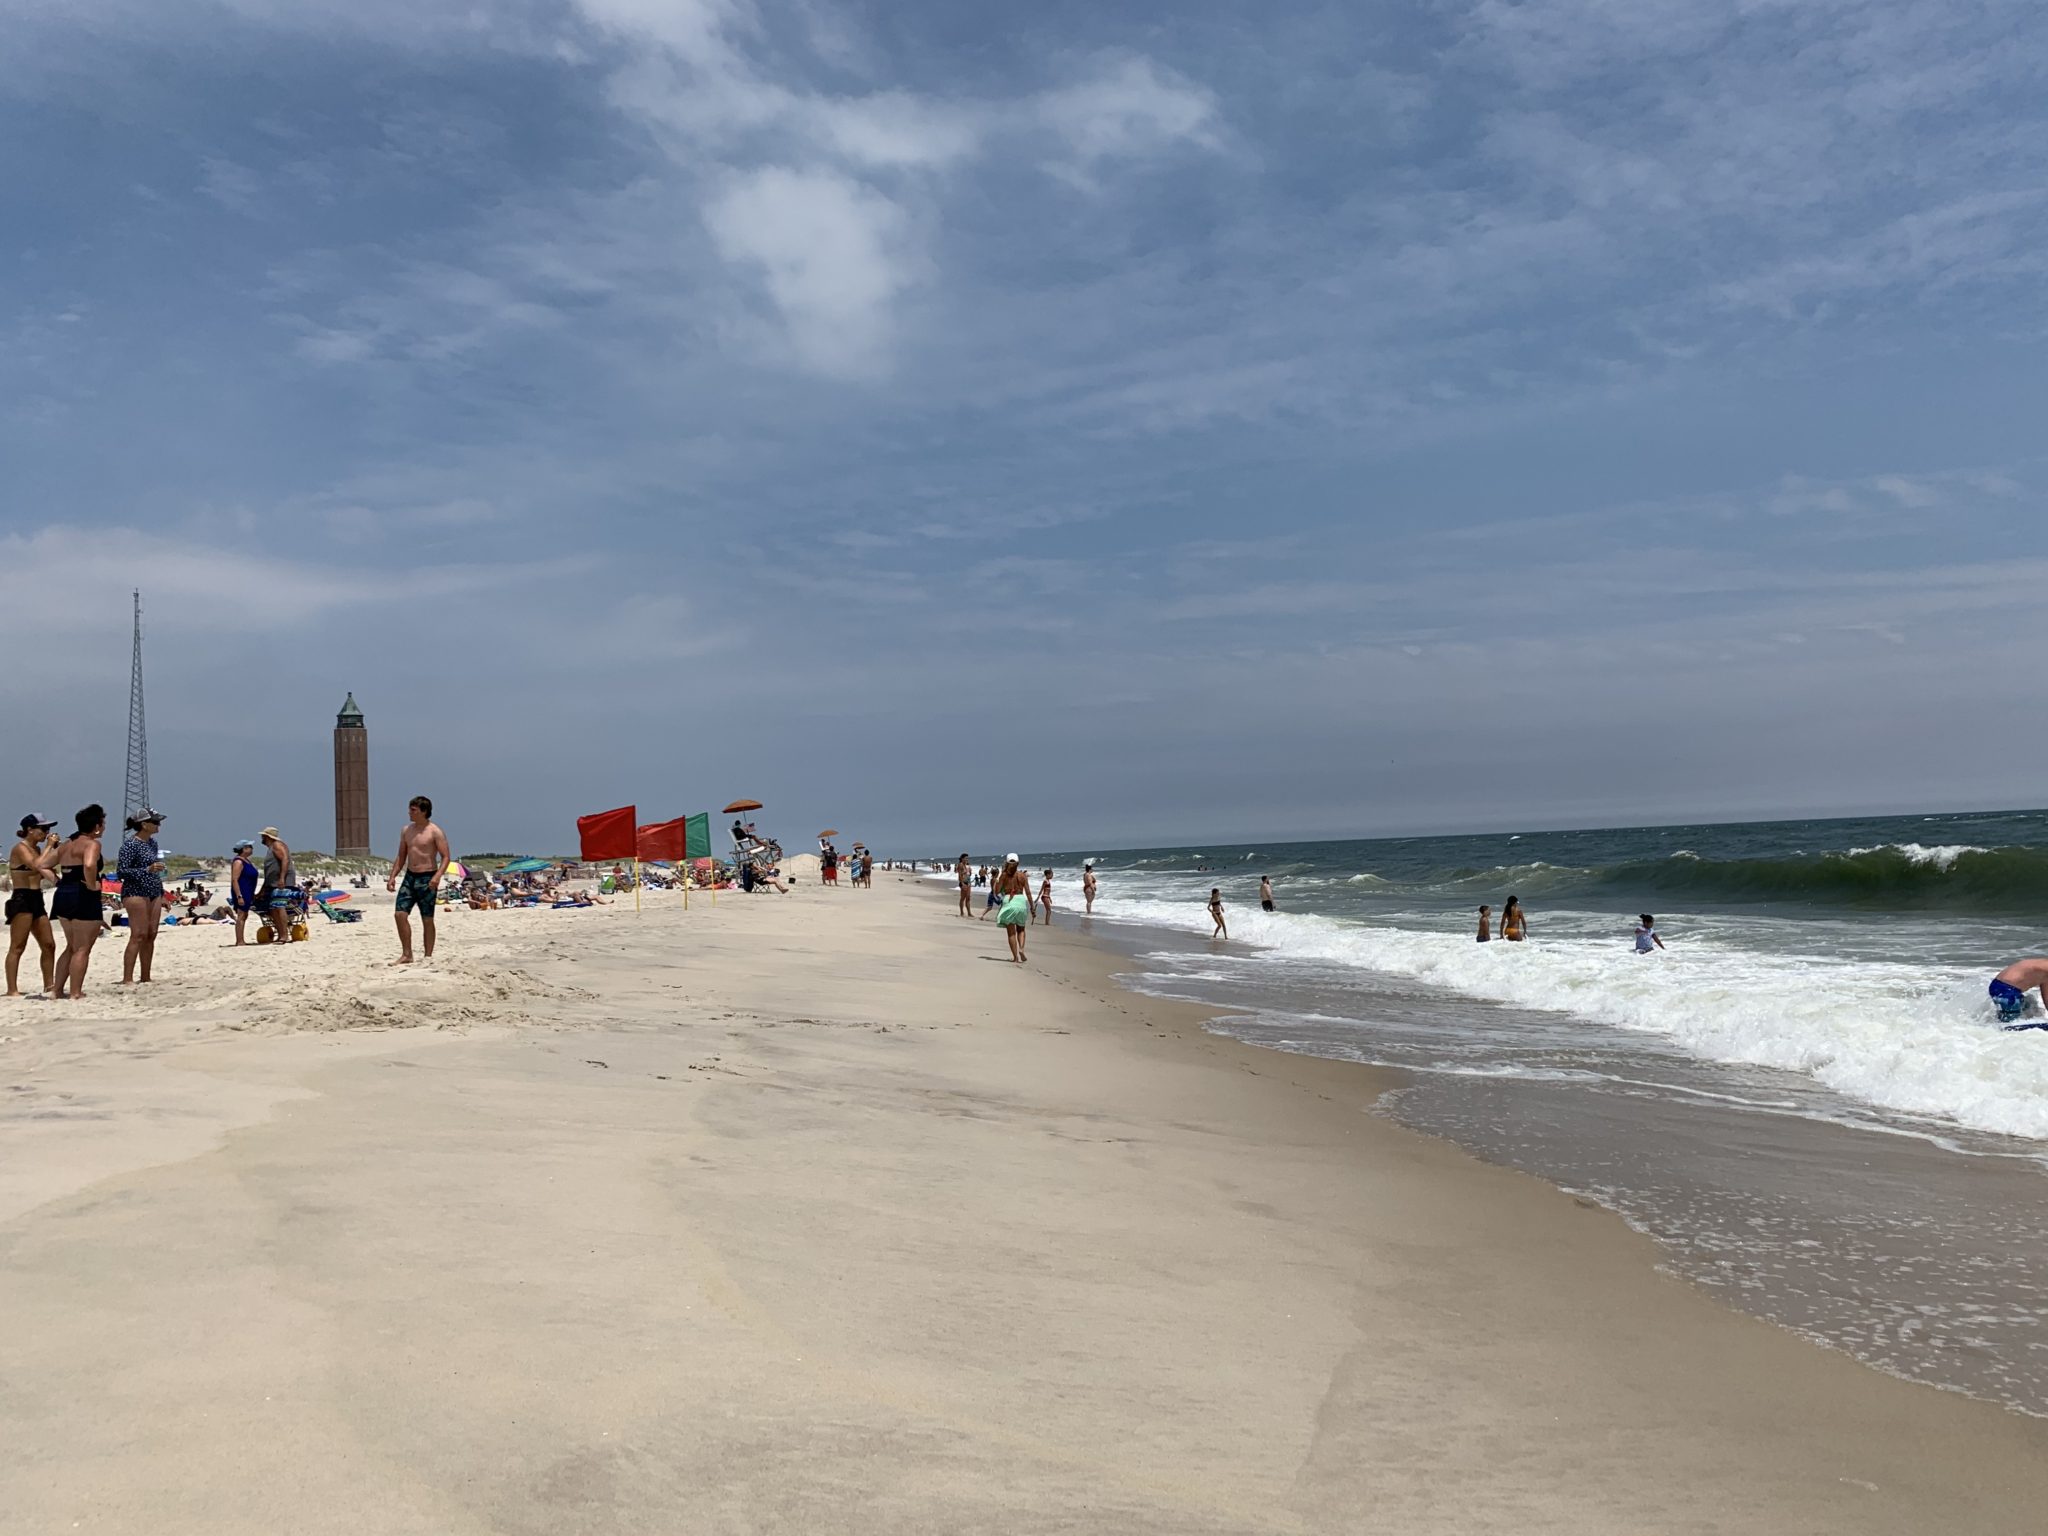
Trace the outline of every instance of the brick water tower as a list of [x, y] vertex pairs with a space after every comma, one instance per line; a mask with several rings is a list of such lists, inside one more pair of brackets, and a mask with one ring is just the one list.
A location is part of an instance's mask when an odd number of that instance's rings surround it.
[[370, 855], [368, 742], [364, 718], [350, 691], [338, 715], [334, 732], [335, 855], [361, 857]]

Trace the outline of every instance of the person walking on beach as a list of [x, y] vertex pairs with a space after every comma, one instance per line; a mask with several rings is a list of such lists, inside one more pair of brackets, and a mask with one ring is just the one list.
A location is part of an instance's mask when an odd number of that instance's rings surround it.
[[1223, 901], [1219, 888], [1212, 888], [1208, 904], [1208, 911], [1215, 925], [1212, 938], [1228, 938]]
[[106, 814], [102, 806], [92, 803], [75, 816], [75, 833], [43, 856], [43, 869], [57, 871], [57, 882], [51, 901], [52, 914], [61, 924], [66, 944], [56, 963], [50, 993], [53, 998], [81, 998], [91, 951], [103, 929], [102, 905], [99, 890], [102, 865], [101, 837], [105, 829]]
[[1259, 884], [1260, 903], [1263, 911], [1267, 913], [1275, 912], [1275, 905], [1270, 876], [1262, 875]]
[[1053, 870], [1047, 869], [1043, 871], [1042, 880], [1038, 895], [1038, 905], [1042, 910], [1044, 923], [1050, 927], [1052, 920], [1052, 890]]
[[18, 983], [19, 966], [31, 936], [39, 943], [43, 993], [51, 990], [55, 960], [55, 945], [42, 887], [46, 872], [42, 863], [55, 823], [31, 814], [21, 819], [18, 840], [9, 854], [11, 890], [6, 909], [9, 928], [9, 948], [5, 966], [6, 996], [22, 996]]
[[1013, 962], [1026, 961], [1025, 931], [1031, 920], [1032, 906], [1029, 877], [1020, 869], [1018, 855], [1012, 854], [1007, 857], [1001, 873], [992, 884], [991, 895], [1002, 898], [996, 921], [1004, 930]]
[[1491, 930], [1492, 914], [1490, 905], [1482, 904], [1478, 909], [1478, 921], [1477, 942], [1482, 943], [1491, 942], [1493, 935]]
[[423, 956], [430, 960], [434, 954], [436, 937], [435, 908], [439, 885], [451, 858], [445, 834], [432, 819], [432, 801], [424, 795], [415, 795], [408, 804], [408, 824], [401, 835], [398, 853], [387, 875], [387, 890], [396, 890], [395, 921], [402, 952], [393, 965], [413, 964], [411, 913], [416, 907], [421, 918]]
[[1510, 942], [1522, 942], [1526, 936], [1526, 919], [1517, 896], [1509, 895], [1501, 915], [1501, 937]]
[[297, 890], [296, 872], [291, 851], [275, 827], [267, 827], [259, 835], [267, 854], [262, 871], [262, 882], [257, 893], [256, 902], [279, 945], [291, 943], [291, 905]]
[[971, 887], [973, 879], [973, 871], [967, 855], [963, 852], [956, 864], [955, 869], [959, 890], [959, 914], [963, 917], [972, 917], [971, 906]]
[[1093, 903], [1096, 897], [1098, 886], [1093, 860], [1084, 861], [1082, 886], [1085, 906], [1084, 915], [1092, 915]]
[[1665, 950], [1663, 942], [1655, 932], [1655, 917], [1649, 914], [1639, 914], [1639, 922], [1634, 935], [1634, 946], [1636, 954], [1648, 954], [1655, 950]]
[[254, 903], [259, 881], [253, 855], [254, 843], [243, 841], [235, 844], [229, 871], [229, 905], [235, 930], [235, 946], [246, 946], [245, 926]]
[[164, 862], [155, 837], [163, 819], [161, 814], [147, 808], [127, 821], [127, 833], [117, 853], [117, 874], [121, 882], [121, 900], [128, 919], [129, 936], [123, 957], [121, 985], [150, 982], [154, 948], [163, 912], [164, 885], [162, 877]]

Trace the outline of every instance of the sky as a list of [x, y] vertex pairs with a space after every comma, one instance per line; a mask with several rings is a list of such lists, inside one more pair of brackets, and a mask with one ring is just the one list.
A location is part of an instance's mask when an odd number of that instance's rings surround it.
[[173, 849], [211, 852], [274, 822], [301, 848], [332, 843], [331, 718], [351, 689], [369, 719], [376, 841], [394, 844], [409, 795], [430, 793], [460, 852], [566, 849], [577, 813], [633, 802], [649, 820], [758, 797], [763, 827], [800, 842], [828, 824], [891, 854], [2037, 805], [2048, 718], [2039, 705], [2048, 271], [2048, 12], [2032, 0], [1474, 0], [984, 6], [785, 0], [0, 0], [0, 548], [9, 815], [121, 801], [132, 587], [144, 592], [152, 787]]

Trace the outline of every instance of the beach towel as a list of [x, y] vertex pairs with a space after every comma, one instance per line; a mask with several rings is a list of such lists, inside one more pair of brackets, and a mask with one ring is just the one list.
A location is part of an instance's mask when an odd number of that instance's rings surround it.
[[1032, 910], [1030, 900], [1022, 894], [1009, 897], [1002, 905], [997, 915], [998, 925], [1023, 927], [1029, 923]]

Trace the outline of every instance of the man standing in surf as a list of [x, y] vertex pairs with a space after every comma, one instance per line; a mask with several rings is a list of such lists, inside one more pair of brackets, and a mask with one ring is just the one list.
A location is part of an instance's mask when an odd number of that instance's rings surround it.
[[435, 909], [439, 883], [451, 858], [445, 834], [432, 819], [432, 801], [423, 795], [413, 797], [408, 808], [409, 823], [401, 835], [399, 851], [387, 876], [387, 890], [396, 890], [395, 920], [402, 952], [393, 965], [408, 965], [414, 961], [409, 913], [417, 907], [421, 916], [423, 957], [433, 958], [436, 938]]

